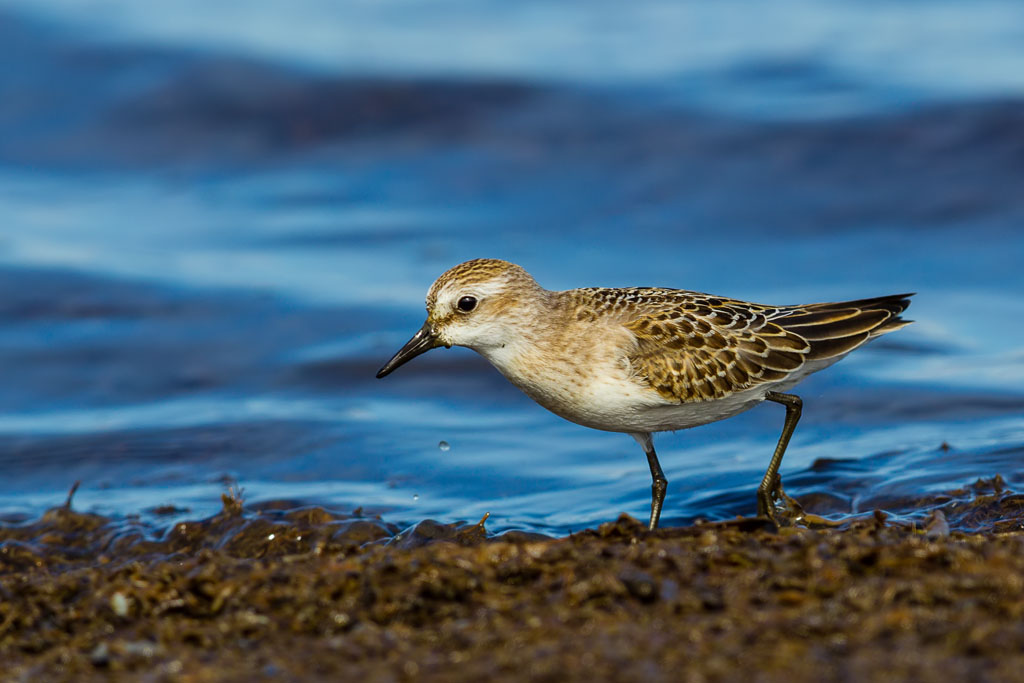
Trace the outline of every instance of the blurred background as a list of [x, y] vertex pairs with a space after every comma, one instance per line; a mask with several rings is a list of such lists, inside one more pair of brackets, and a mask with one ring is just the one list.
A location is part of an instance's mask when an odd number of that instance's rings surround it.
[[[816, 512], [836, 515], [876, 508], [912, 515], [921, 496], [1001, 474], [1013, 488], [1024, 482], [1024, 6], [1012, 0], [940, 1], [537, 2], [266, 0], [141, 3], [130, 0], [0, 0], [0, 519], [24, 520], [61, 501], [72, 482], [82, 480], [75, 506], [112, 515], [180, 514], [192, 518], [216, 511], [224, 486], [237, 481], [249, 502], [365, 509], [401, 525], [429, 517], [451, 521], [493, 514], [488, 526], [563, 533], [628, 513], [646, 516], [651, 486], [645, 460], [630, 437], [585, 430], [541, 410], [468, 350], [434, 351], [380, 382], [373, 373], [422, 324], [424, 293], [437, 275], [461, 260], [487, 256], [520, 262], [546, 287], [669, 285], [768, 303], [799, 303], [916, 291], [909, 328], [875, 343], [800, 386], [806, 410], [781, 472], [788, 488]], [[782, 424], [783, 408], [767, 404], [726, 422], [659, 437], [657, 443], [670, 484], [664, 522], [754, 514], [754, 491]]]

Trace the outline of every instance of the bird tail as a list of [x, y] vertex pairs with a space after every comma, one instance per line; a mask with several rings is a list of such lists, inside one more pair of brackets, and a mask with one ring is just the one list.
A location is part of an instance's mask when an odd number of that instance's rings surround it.
[[897, 330], [913, 322], [899, 316], [910, 304], [909, 298], [914, 293], [906, 293], [851, 301], [814, 304], [784, 308], [770, 319], [783, 328], [804, 338], [810, 343], [810, 350], [804, 358], [811, 361], [832, 359], [846, 354], [872, 338]]

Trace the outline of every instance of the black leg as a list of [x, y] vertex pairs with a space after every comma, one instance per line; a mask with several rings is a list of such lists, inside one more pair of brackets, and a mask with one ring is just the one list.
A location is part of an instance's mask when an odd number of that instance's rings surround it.
[[653, 446], [653, 441], [650, 434], [634, 434], [633, 436], [643, 448], [648, 460], [652, 478], [652, 495], [651, 512], [649, 524], [649, 531], [657, 528], [667, 489], [667, 481], [662, 470]]
[[774, 518], [774, 496], [781, 491], [781, 479], [778, 473], [785, 451], [801, 414], [802, 406], [802, 400], [795, 395], [769, 391], [765, 394], [765, 399], [786, 405], [786, 413], [785, 422], [776, 448], [763, 479], [758, 487], [757, 496], [758, 503], [757, 508], [758, 515]]

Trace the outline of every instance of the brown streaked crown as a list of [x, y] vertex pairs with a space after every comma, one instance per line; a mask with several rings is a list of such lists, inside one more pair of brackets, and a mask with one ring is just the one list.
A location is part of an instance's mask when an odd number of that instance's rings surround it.
[[426, 297], [426, 306], [429, 312], [434, 308], [439, 294], [450, 284], [457, 283], [461, 286], [470, 287], [475, 284], [481, 284], [491, 282], [499, 278], [510, 284], [517, 282], [536, 286], [535, 281], [523, 268], [515, 264], [497, 259], [481, 258], [464, 262], [453, 267], [444, 273], [434, 282]]

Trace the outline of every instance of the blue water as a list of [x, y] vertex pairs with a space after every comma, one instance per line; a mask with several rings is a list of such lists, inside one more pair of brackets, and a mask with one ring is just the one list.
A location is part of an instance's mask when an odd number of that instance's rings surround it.
[[[549, 288], [601, 285], [677, 286], [770, 303], [794, 303], [917, 291], [908, 316], [917, 321], [801, 384], [806, 410], [781, 471], [791, 494], [812, 498], [825, 515], [883, 508], [910, 515], [915, 496], [957, 488], [998, 473], [1018, 489], [1024, 480], [1024, 9], [1010, 0], [970, 3], [694, 3], [298, 2], [150, 3], [6, 0], [0, 11], [0, 516], [22, 519], [60, 502], [78, 479], [77, 507], [127, 516], [171, 504], [191, 518], [216, 510], [224, 487], [235, 482], [251, 502], [283, 499], [381, 513], [387, 521], [478, 519], [490, 511], [488, 526], [562, 533], [647, 509], [651, 487], [645, 459], [630, 437], [587, 430], [542, 411], [468, 350], [434, 351], [379, 382], [373, 373], [423, 323], [423, 295], [437, 274], [465, 259], [484, 256], [515, 260]], [[755, 488], [782, 425], [782, 407], [767, 404], [734, 419], [656, 440], [669, 484], [666, 523], [753, 513]]]

